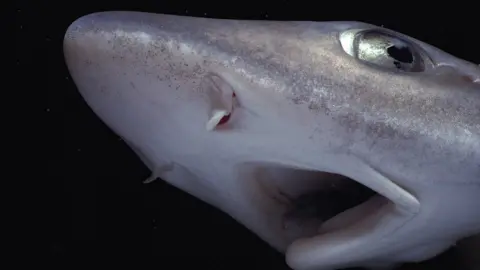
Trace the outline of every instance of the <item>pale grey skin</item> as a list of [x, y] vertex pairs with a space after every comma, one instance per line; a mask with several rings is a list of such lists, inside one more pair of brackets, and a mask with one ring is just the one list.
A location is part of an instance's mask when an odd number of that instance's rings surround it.
[[[131, 12], [106, 12], [88, 15], [77, 20], [69, 28], [64, 39], [64, 53], [70, 73], [81, 94], [97, 115], [132, 147], [153, 173], [153, 179], [157, 176], [229, 214], [286, 256], [287, 263], [294, 269], [333, 269], [352, 266], [389, 267], [398, 263], [421, 261], [437, 255], [462, 238], [480, 232], [480, 67], [457, 58], [427, 44], [392, 31], [360, 22], [291, 22], [223, 20]], [[294, 196], [322, 185], [323, 176], [303, 169], [343, 174], [371, 188], [382, 195], [323, 224], [284, 221], [285, 203], [280, 194]], [[356, 44], [345, 31], [354, 29], [379, 29], [410, 42], [425, 62], [424, 72], [404, 72], [387, 65], [368, 64], [348, 53]], [[229, 114], [233, 105], [233, 111], [227, 124], [209, 130], [205, 126], [215, 127], [215, 108]], [[286, 170], [289, 166], [303, 171]]]

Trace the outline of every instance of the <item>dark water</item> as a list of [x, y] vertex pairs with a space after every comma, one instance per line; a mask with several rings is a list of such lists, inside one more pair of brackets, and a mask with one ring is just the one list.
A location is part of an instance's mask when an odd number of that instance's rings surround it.
[[[95, 116], [78, 94], [65, 66], [61, 49], [63, 36], [68, 25], [80, 16], [93, 12], [108, 10], [131, 10], [210, 17], [229, 18], [285, 20], [360, 20], [394, 29], [437, 46], [457, 56], [479, 63], [478, 42], [473, 41], [471, 32], [479, 32], [466, 14], [462, 14], [463, 21], [451, 18], [450, 13], [441, 16], [437, 10], [433, 19], [426, 18], [433, 14], [421, 12], [415, 6], [393, 7], [389, 1], [371, 11], [371, 7], [344, 9], [351, 4], [342, 3], [337, 7], [314, 4], [301, 4], [296, 1], [278, 1], [271, 5], [257, 1], [254, 5], [241, 2], [200, 1], [196, 6], [180, 1], [133, 1], [129, 4], [116, 3], [87, 5], [81, 1], [16, 1], [17, 68], [24, 76], [24, 83], [31, 84], [36, 91], [43, 91], [45, 98], [38, 113], [41, 117], [46, 138], [41, 144], [47, 154], [48, 172], [43, 199], [46, 204], [41, 220], [35, 221], [35, 225], [44, 224], [46, 229], [43, 233], [48, 240], [40, 244], [56, 261], [69, 260], [73, 262], [97, 256], [119, 259], [156, 257], [159, 268], [175, 269], [192, 262], [199, 267], [224, 266], [228, 267], [243, 263], [254, 269], [288, 269], [281, 255], [271, 250], [266, 244], [236, 222], [219, 211], [180, 191], [159, 181], [146, 185], [140, 184], [150, 173], [128, 147]], [[451, 252], [433, 260], [404, 269], [462, 269]], [[35, 64], [37, 68], [27, 70], [28, 64]], [[166, 267], [172, 261], [176, 266]]]

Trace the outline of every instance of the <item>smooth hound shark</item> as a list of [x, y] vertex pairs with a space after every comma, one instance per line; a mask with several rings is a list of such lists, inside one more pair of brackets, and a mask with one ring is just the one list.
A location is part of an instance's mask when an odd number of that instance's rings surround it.
[[389, 267], [405, 262], [417, 262], [436, 256], [463, 238], [480, 232], [480, 67], [406, 35], [381, 27], [359, 22], [267, 21], [213, 19], [148, 13], [111, 11], [87, 15], [70, 24], [64, 39], [64, 54], [69, 71], [80, 93], [95, 113], [131, 147], [152, 172], [151, 180], [159, 178], [222, 210], [284, 254], [290, 268], [301, 270], [352, 267]]

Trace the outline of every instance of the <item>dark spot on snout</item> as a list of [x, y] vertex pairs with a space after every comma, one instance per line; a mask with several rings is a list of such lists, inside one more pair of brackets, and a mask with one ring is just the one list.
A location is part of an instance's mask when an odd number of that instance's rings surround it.
[[384, 123], [378, 122], [370, 122], [365, 125], [365, 127], [366, 135], [370, 137], [381, 138], [391, 138], [395, 137], [396, 133], [396, 130], [390, 126]]
[[308, 108], [311, 110], [319, 110], [320, 107], [319, 104], [312, 102], [308, 105]]

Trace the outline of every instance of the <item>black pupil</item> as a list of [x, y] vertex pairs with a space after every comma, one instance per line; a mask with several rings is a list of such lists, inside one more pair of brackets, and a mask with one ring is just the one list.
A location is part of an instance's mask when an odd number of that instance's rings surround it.
[[393, 58], [397, 61], [404, 63], [412, 63], [414, 59], [413, 60], [413, 55], [409, 48], [407, 47], [402, 47], [392, 46], [388, 48], [387, 49], [387, 53]]

